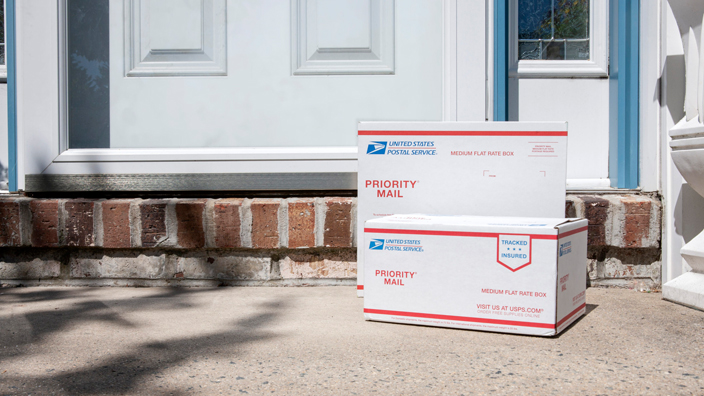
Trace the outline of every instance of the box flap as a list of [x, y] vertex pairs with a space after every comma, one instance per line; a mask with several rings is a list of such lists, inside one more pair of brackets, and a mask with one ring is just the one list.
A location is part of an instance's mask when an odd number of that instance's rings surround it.
[[583, 218], [567, 218], [560, 224], [555, 225], [559, 234], [571, 233], [574, 231], [586, 231], [588, 224], [588, 220]]
[[432, 230], [457, 231], [467, 230], [489, 232], [527, 234], [557, 234], [559, 225], [567, 224], [574, 219], [550, 218], [506, 217], [484, 216], [447, 216], [416, 214], [399, 214], [365, 221], [365, 232], [370, 232], [374, 229], [397, 229], [401, 230], [418, 229]]
[[485, 131], [493, 131], [532, 132], [536, 130], [546, 131], [567, 131], [567, 123], [554, 121], [528, 122], [524, 121], [516, 122], [486, 122], [482, 121], [470, 122], [450, 122], [444, 121], [440, 122], [400, 121], [362, 121], [358, 123], [358, 131], [403, 131], [407, 132], [418, 131], [468, 131], [472, 130]]

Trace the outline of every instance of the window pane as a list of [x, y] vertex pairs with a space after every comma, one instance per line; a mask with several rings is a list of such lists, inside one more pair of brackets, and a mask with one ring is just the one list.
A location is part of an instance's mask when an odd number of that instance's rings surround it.
[[555, 38], [571, 38], [584, 39], [589, 38], [589, 0], [556, 0], [555, 22]]
[[109, 61], [108, 0], [69, 0], [67, 4], [68, 18], [68, 101], [69, 148], [106, 148], [110, 146], [110, 115], [109, 110], [110, 100]]
[[525, 59], [536, 60], [541, 59], [541, 42], [519, 42], [519, 59]]
[[565, 60], [565, 44], [562, 40], [557, 42], [551, 42], [547, 43], [544, 50], [542, 59], [547, 60]]
[[0, 65], [5, 65], [5, 30], [4, 9], [4, 0], [0, 0]]
[[589, 60], [589, 41], [576, 42], [572, 42], [568, 41], [566, 44], [565, 59], [568, 60]]
[[519, 14], [519, 39], [550, 39], [552, 36], [552, 25], [551, 21], [552, 15], [552, 0], [519, 0], [518, 6]]
[[589, 47], [589, 14], [590, 0], [518, 0], [518, 38], [519, 60], [590, 60]]
[[0, 42], [4, 44], [5, 42], [5, 31], [4, 10], [4, 0], [0, 0]]

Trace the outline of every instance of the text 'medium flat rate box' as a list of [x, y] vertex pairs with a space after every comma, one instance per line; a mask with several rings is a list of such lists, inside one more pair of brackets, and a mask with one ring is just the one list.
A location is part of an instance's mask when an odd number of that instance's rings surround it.
[[[365, 221], [394, 214], [421, 213], [440, 215], [478, 215], [563, 218], [565, 203], [567, 140], [567, 124], [562, 122], [359, 122], [358, 127], [358, 187], [357, 234], [361, 240]], [[357, 267], [357, 292], [360, 297], [364, 295], [367, 250], [358, 242]]]
[[363, 242], [366, 252], [364, 315], [366, 320], [545, 336], [556, 335], [585, 313], [587, 220], [583, 219], [471, 216], [433, 216], [417, 214], [413, 215], [397, 215], [366, 221]]

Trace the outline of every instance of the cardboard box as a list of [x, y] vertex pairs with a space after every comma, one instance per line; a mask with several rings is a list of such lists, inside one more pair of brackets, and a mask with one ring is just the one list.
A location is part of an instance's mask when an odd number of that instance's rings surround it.
[[[361, 238], [364, 221], [397, 213], [420, 213], [450, 215], [478, 215], [544, 217], [564, 217], [566, 176], [567, 126], [565, 122], [496, 122], [361, 122], [358, 127], [359, 158], [358, 163], [358, 207], [357, 234]], [[363, 296], [364, 285], [365, 249], [358, 243], [358, 295]]]
[[364, 315], [366, 320], [545, 336], [556, 335], [585, 313], [587, 233], [587, 219], [575, 219], [456, 216], [397, 215], [367, 221], [364, 232], [364, 245], [367, 253], [366, 260]]

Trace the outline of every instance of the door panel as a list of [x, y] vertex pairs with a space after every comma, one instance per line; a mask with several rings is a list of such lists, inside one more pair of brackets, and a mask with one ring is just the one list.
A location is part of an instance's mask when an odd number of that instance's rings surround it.
[[609, 103], [608, 97], [609, 91], [607, 79], [518, 79], [517, 104], [514, 108], [517, 115], [515, 119], [523, 121], [568, 121], [568, 134], [567, 179], [608, 179]]

